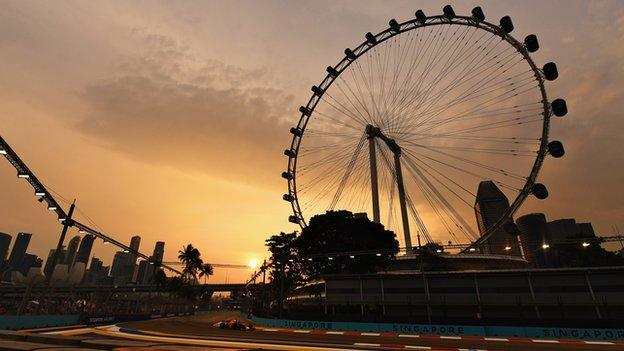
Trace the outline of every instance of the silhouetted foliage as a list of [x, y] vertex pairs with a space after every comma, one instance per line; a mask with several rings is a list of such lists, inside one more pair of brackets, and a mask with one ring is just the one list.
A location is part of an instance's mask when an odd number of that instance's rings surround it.
[[577, 242], [561, 243], [556, 243], [551, 245], [551, 249], [556, 255], [556, 260], [559, 267], [588, 267], [611, 266], [619, 266], [624, 265], [624, 258], [616, 253], [611, 251], [606, 250], [600, 246], [600, 241], [596, 239], [586, 240], [591, 245], [584, 247]]
[[[371, 221], [364, 216], [356, 216], [351, 212], [342, 210], [340, 211], [332, 211], [312, 217], [309, 224], [294, 242], [297, 253], [302, 258], [301, 262], [304, 274], [311, 278], [317, 277], [323, 274], [344, 273], [366, 273], [386, 269], [399, 250], [399, 245], [394, 232], [385, 229], [381, 224]], [[349, 253], [354, 254], [351, 258]]]
[[277, 300], [279, 305], [278, 308], [281, 312], [284, 297], [294, 290], [302, 281], [301, 266], [294, 244], [297, 234], [296, 232], [290, 233], [282, 233], [272, 236], [266, 240], [266, 245], [271, 253], [270, 268], [271, 269], [269, 277], [270, 281], [270, 289], [269, 293], [272, 300]]
[[199, 250], [191, 244], [188, 244], [179, 251], [178, 259], [184, 264], [183, 275], [184, 280], [189, 283], [197, 283], [197, 279], [198, 277], [208, 276], [213, 274], [213, 267], [208, 263], [204, 263]]

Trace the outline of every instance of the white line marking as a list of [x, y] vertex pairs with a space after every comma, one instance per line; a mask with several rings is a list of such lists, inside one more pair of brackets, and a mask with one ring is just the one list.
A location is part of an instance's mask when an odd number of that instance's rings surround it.
[[419, 346], [405, 345], [404, 347], [408, 349], [412, 349], [425, 350], [430, 350], [431, 348], [432, 347], [424, 346]]
[[532, 339], [531, 338], [532, 342], [541, 343], [559, 343], [559, 341], [557, 340], [541, 339]]
[[277, 329], [262, 329], [263, 331], [276, 332], [279, 330]]
[[604, 345], [613, 345], [614, 343], [606, 341], [585, 341], [583, 342], [587, 344]]
[[380, 336], [380, 333], [372, 333], [364, 332], [360, 334], [363, 336]]
[[46, 332], [45, 332], [41, 334], [54, 335], [61, 335], [69, 333], [78, 333], [85, 332], [93, 330], [92, 328], [80, 328], [78, 329], [70, 329], [54, 331]]
[[292, 332], [299, 333], [309, 333], [312, 331], [310, 330], [295, 330]]
[[[102, 331], [103, 334], [110, 335], [130, 339], [174, 343], [192, 345], [208, 346], [229, 347], [260, 348], [264, 349], [289, 351], [294, 349], [304, 351], [324, 351], [328, 349], [327, 347], [315, 346], [289, 345], [263, 342], [251, 342], [225, 341], [205, 339], [197, 339], [181, 338], [169, 336], [157, 336], [133, 334], [122, 332], [106, 332]], [[332, 350], [341, 351], [361, 351], [357, 349], [344, 348], [340, 347], [338, 348], [332, 348]]]
[[446, 336], [442, 335], [444, 336], [440, 336], [440, 339], [451, 339], [458, 340], [462, 338], [459, 336]]
[[508, 342], [509, 340], [505, 338], [491, 338], [485, 337], [484, 340], [487, 341], [501, 341]]
[[342, 335], [345, 333], [341, 331], [327, 331], [326, 334], [341, 335]]
[[355, 343], [352, 345], [357, 346], [367, 346], [374, 347], [378, 347], [382, 346], [380, 344], [370, 343]]
[[413, 334], [399, 334], [398, 337], [415, 338], [419, 338], [419, 335]]

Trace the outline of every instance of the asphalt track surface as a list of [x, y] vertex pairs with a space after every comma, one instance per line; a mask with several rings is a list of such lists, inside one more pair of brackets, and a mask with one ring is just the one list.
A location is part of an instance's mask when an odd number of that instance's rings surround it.
[[421, 335], [412, 335], [392, 333], [371, 333], [265, 328], [259, 328], [254, 331], [239, 331], [220, 329], [212, 326], [216, 316], [205, 315], [201, 316], [179, 317], [127, 323], [96, 328], [82, 327], [53, 332], [57, 334], [71, 335], [96, 334], [104, 337], [135, 340], [166, 345], [168, 349], [176, 349], [175, 345], [200, 347], [218, 347], [249, 350], [300, 350], [304, 351], [333, 350], [479, 350], [507, 350], [511, 351], [530, 350], [624, 350], [624, 342], [610, 341], [591, 341], [560, 339], [539, 339], [504, 337], [481, 337]]

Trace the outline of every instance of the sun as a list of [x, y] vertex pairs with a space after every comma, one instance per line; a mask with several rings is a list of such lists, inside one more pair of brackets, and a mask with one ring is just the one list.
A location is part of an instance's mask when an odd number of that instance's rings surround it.
[[256, 269], [259, 265], [259, 261], [256, 259], [252, 259], [248, 261], [248, 264], [247, 264], [250, 269]]

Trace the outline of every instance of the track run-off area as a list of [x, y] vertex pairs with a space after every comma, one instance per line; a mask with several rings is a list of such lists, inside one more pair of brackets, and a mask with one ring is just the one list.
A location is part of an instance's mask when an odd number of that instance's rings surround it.
[[[311, 351], [328, 350], [502, 350], [624, 350], [624, 341], [557, 339], [540, 339], [509, 337], [445, 336], [435, 335], [312, 330], [300, 329], [267, 328], [259, 326], [253, 331], [241, 331], [221, 329], [213, 327], [215, 316], [201, 315], [195, 316], [166, 318], [154, 320], [123, 323], [96, 327], [80, 326], [58, 330], [41, 330], [40, 332], [47, 334], [99, 337], [145, 342], [172, 350], [191, 347], [206, 348], [221, 348], [251, 350], [307, 350]], [[123, 349], [143, 349], [143, 347], [123, 347]]]

